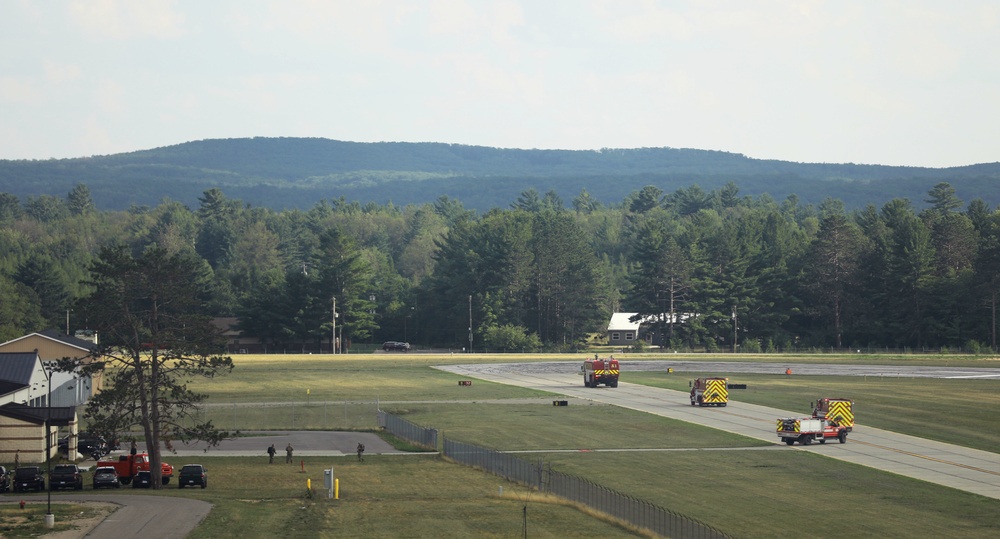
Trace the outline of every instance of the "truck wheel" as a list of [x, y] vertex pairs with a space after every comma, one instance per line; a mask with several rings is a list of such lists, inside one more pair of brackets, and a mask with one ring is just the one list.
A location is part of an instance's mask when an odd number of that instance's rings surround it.
[[690, 403], [693, 407], [694, 406], [696, 405], [696, 401], [695, 401], [694, 397], [691, 397], [690, 399]]
[[793, 438], [785, 438], [784, 440], [786, 444], [790, 446], [795, 444], [795, 439]]
[[801, 442], [804, 445], [810, 445], [812, 442], [812, 436], [810, 435], [806, 435], [802, 437]]
[[838, 435], [839, 442], [842, 444], [846, 443], [847, 439], [847, 432], [845, 431], [841, 431]]
[[818, 440], [820, 444], [824, 444], [826, 443], [826, 439], [825, 438], [821, 438]]
[[704, 406], [703, 398], [702, 396], [698, 396], [697, 399], [697, 405], [700, 407]]
[[616, 380], [610, 384], [610, 387], [614, 388], [618, 387], [618, 381]]

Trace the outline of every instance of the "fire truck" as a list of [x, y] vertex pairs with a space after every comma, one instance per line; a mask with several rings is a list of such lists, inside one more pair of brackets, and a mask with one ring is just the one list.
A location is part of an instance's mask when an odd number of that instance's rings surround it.
[[837, 398], [821, 398], [812, 404], [813, 409], [812, 418], [825, 419], [838, 426], [845, 427], [848, 432], [852, 432], [854, 424], [853, 401], [849, 399]]
[[690, 395], [691, 406], [701, 406], [712, 405], [726, 407], [728, 402], [728, 378], [698, 378], [688, 384], [691, 388]]
[[606, 359], [600, 359], [597, 355], [592, 359], [585, 360], [581, 368], [581, 373], [584, 377], [584, 387], [596, 387], [601, 384], [614, 388], [618, 386], [619, 372], [619, 362], [613, 356]]
[[811, 418], [777, 418], [776, 429], [778, 437], [788, 445], [792, 445], [797, 441], [804, 445], [809, 445], [815, 440], [822, 444], [829, 439], [838, 439], [841, 444], [846, 443], [848, 432], [848, 428], [834, 423], [825, 419], [819, 419]]
[[[148, 454], [144, 452], [136, 454], [121, 455], [115, 460], [102, 460], [96, 463], [96, 467], [104, 467], [109, 466], [115, 468], [121, 484], [130, 484], [139, 471], [150, 471], [150, 460]], [[174, 470], [173, 466], [165, 462], [161, 462], [161, 481], [164, 485], [168, 484]]]

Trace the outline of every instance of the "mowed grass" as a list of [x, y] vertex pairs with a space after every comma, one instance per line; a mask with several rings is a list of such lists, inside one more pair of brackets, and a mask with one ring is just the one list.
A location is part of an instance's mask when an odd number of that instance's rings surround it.
[[747, 390], [730, 390], [731, 400], [795, 411], [805, 416], [811, 413], [810, 403], [821, 397], [849, 398], [853, 400], [856, 420], [858, 424], [993, 452], [1000, 446], [1000, 431], [996, 420], [1000, 407], [1000, 380], [824, 376], [785, 376], [714, 373], [679, 373], [633, 372], [626, 377], [629, 382], [688, 392], [688, 381], [701, 376], [728, 376], [732, 384], [747, 384]]
[[[474, 469], [446, 462], [435, 454], [397, 457], [369, 455], [362, 464], [351, 457], [303, 458], [305, 474], [298, 465], [267, 464], [265, 458], [169, 458], [175, 466], [197, 461], [209, 469], [209, 488], [178, 488], [172, 483], [160, 491], [142, 491], [143, 495], [169, 495], [202, 499], [215, 505], [210, 513], [189, 538], [242, 539], [259, 537], [292, 538], [365, 538], [388, 537], [437, 538], [468, 537], [499, 538], [522, 537], [526, 506], [529, 536], [547, 538], [632, 538], [641, 536], [617, 524], [590, 517], [558, 500], [545, 498], [522, 487]], [[332, 466], [339, 483], [339, 499], [329, 499], [324, 488], [324, 470]], [[309, 495], [307, 480], [311, 481], [313, 493]]]
[[411, 405], [404, 409], [389, 407], [385, 409], [415, 423], [440, 429], [449, 438], [503, 451], [642, 449], [761, 447], [772, 444], [693, 424], [607, 405], [588, 404], [557, 407], [541, 404], [526, 404], [516, 401], [509, 404], [487, 403], [473, 403], [460, 405], [444, 403]]
[[[376, 400], [448, 400], [469, 398], [466, 389], [456, 383], [464, 377], [430, 368], [437, 364], [475, 362], [471, 356], [432, 356], [415, 354], [409, 355], [326, 355], [238, 355], [233, 357], [235, 367], [232, 373], [209, 380], [193, 379], [190, 388], [209, 395], [208, 403], [216, 404], [258, 402], [290, 402], [357, 401], [372, 402]], [[510, 398], [543, 396], [543, 392], [480, 381], [475, 381], [477, 398]]]
[[926, 539], [957, 538], [996, 538], [1000, 529], [1000, 502], [991, 499], [823, 457], [819, 454], [778, 447], [762, 450], [685, 451], [680, 452], [547, 454], [542, 457], [557, 470], [585, 477], [606, 486], [706, 522], [734, 537], [760, 539], [805, 536], [841, 539], [879, 537]]

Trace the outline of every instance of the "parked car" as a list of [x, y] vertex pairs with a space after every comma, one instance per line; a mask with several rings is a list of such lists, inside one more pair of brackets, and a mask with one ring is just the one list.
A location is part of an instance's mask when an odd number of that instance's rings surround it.
[[49, 489], [56, 490], [63, 488], [72, 488], [76, 490], [83, 490], [83, 478], [80, 468], [75, 464], [57, 464], [51, 471], [49, 478]]
[[45, 480], [40, 466], [24, 466], [18, 468], [14, 471], [13, 488], [13, 492], [22, 492], [33, 489], [37, 491], [41, 491], [45, 489]]
[[406, 352], [410, 350], [410, 345], [408, 342], [390, 341], [384, 342], [382, 347], [384, 351], [402, 351]]
[[95, 468], [93, 479], [93, 488], [96, 490], [103, 487], [114, 488], [120, 488], [121, 484], [115, 468], [108, 466], [104, 466]]
[[132, 480], [132, 488], [151, 488], [152, 480], [151, 472], [147, 470], [143, 470], [136, 473], [136, 474]]
[[189, 464], [183, 466], [179, 475], [178, 487], [183, 488], [186, 486], [200, 485], [203, 489], [207, 487], [207, 470], [203, 465], [197, 464]]
[[0, 492], [7, 492], [10, 488], [10, 474], [8, 470], [4, 466], [0, 466]]

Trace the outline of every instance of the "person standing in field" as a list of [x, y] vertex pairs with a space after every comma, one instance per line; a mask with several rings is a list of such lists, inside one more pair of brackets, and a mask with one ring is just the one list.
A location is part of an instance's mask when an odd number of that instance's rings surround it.
[[293, 448], [291, 444], [289, 443], [286, 447], [286, 463], [292, 463], [293, 452]]
[[269, 464], [273, 464], [273, 460], [276, 453], [276, 448], [275, 450], [274, 444], [271, 444], [267, 450], [267, 452], [269, 456]]

